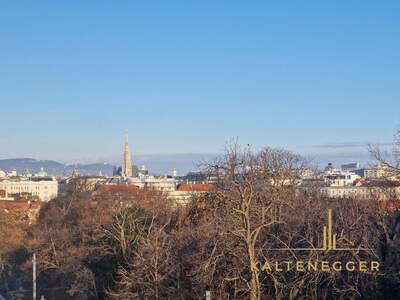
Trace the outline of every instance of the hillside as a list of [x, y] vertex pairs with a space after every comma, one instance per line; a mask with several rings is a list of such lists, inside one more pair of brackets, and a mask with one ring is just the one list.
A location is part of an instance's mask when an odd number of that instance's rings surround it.
[[[32, 173], [37, 173], [42, 167], [49, 175], [60, 176], [66, 176], [72, 173], [72, 172], [75, 167], [75, 165], [67, 165], [56, 161], [50, 160], [38, 160], [31, 158], [16, 158], [12, 159], [6, 159], [0, 160], [0, 169], [8, 172], [14, 170], [18, 172], [23, 172], [27, 170]], [[93, 164], [80, 164], [76, 165], [76, 166], [83, 175], [98, 175], [100, 171], [104, 175], [110, 176], [113, 172], [114, 166], [110, 164], [104, 163], [95, 163]]]

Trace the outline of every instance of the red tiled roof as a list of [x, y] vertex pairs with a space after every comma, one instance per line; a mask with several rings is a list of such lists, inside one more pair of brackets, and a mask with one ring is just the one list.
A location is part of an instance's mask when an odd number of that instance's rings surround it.
[[214, 191], [216, 190], [216, 186], [213, 184], [193, 184], [181, 183], [183, 184], [179, 184], [177, 188], [178, 191], [202, 191], [209, 192]]
[[381, 204], [382, 205], [387, 208], [392, 209], [396, 209], [400, 208], [400, 200], [398, 199], [389, 199], [391, 200], [382, 201]]

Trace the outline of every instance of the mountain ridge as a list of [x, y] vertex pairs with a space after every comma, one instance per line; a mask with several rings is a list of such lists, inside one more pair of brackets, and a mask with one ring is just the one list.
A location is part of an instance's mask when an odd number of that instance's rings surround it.
[[[42, 167], [49, 175], [60, 176], [69, 176], [73, 171], [76, 166], [82, 175], [98, 175], [100, 171], [105, 176], [111, 176], [115, 166], [121, 165], [116, 163], [114, 158], [110, 163], [105, 162], [69, 163], [62, 163], [55, 160], [45, 160], [44, 159], [26, 158], [12, 158], [0, 159], [0, 169], [7, 172], [15, 170], [18, 172], [25, 172], [27, 168], [31, 173], [39, 172]], [[140, 168], [144, 164], [151, 174], [156, 174], [163, 175], [170, 174], [175, 167], [180, 175], [186, 174], [188, 172], [198, 170], [205, 162], [212, 161], [218, 154], [200, 154], [188, 153], [186, 154], [163, 154], [157, 155], [153, 154], [137, 155], [133, 155], [133, 163]]]
[[33, 158], [10, 158], [6, 159], [0, 159], [0, 169], [7, 172], [16, 171], [20, 173], [27, 171], [33, 173], [40, 171], [42, 167], [48, 174], [56, 176], [67, 176], [71, 174], [76, 167], [82, 175], [97, 175], [101, 172], [103, 175], [110, 176], [112, 175], [115, 166], [107, 163], [76, 164], [65, 164], [52, 160], [40, 160]]

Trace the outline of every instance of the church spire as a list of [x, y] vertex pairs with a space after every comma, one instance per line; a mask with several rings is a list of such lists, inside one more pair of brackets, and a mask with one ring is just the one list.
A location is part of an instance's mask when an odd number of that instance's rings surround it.
[[122, 176], [127, 177], [132, 177], [133, 175], [132, 163], [132, 159], [129, 147], [128, 140], [128, 136], [126, 133], [125, 138], [124, 149], [122, 167]]

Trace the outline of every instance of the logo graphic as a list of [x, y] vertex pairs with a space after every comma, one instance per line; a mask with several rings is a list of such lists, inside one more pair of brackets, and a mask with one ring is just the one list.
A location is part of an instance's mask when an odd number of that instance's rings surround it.
[[275, 248], [269, 249], [275, 251], [285, 251], [289, 250], [294, 251], [350, 251], [358, 251], [362, 250], [365, 251], [369, 251], [370, 249], [360, 247], [350, 248], [337, 248], [337, 234], [333, 233], [332, 209], [330, 207], [328, 210], [328, 224], [323, 226], [323, 243], [322, 247], [316, 247], [312, 246], [311, 248]]
[[[271, 261], [267, 259], [260, 269], [268, 273], [273, 272], [293, 271], [300, 272], [311, 272], [315, 271], [328, 272], [338, 272], [342, 271], [355, 272], [379, 272], [380, 262], [375, 260], [361, 260], [358, 254], [356, 260], [347, 260], [343, 258], [339, 260], [330, 261], [323, 255], [318, 259], [299, 260], [295, 255], [296, 260], [291, 260]], [[289, 252], [302, 251], [313, 252], [313, 251], [326, 253], [332, 251], [358, 251], [362, 250], [367, 251], [372, 251], [370, 249], [359, 247], [337, 247], [337, 235], [333, 232], [332, 209], [328, 209], [328, 217], [327, 224], [323, 226], [323, 242], [322, 247], [316, 247], [312, 245], [310, 248], [281, 248], [269, 249], [273, 251], [291, 251]], [[340, 241], [345, 238], [341, 237]]]

